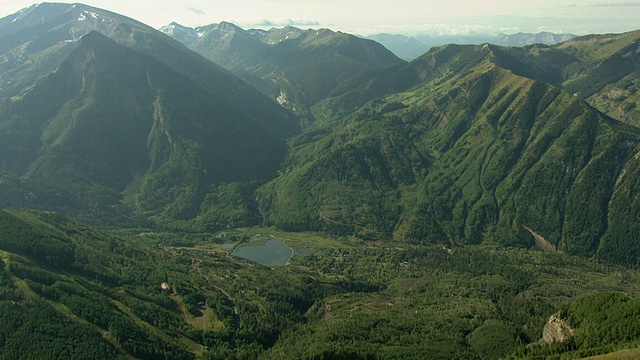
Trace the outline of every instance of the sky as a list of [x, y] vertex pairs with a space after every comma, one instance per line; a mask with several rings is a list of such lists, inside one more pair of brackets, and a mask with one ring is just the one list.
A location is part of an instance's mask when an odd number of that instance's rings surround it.
[[[179, 0], [87, 0], [82, 3], [126, 15], [156, 28], [166, 25], [174, 21], [183, 25], [193, 27], [226, 21], [232, 22], [244, 28], [267, 28], [291, 25], [303, 28], [325, 28], [363, 35], [386, 32], [410, 35], [423, 34], [435, 34], [444, 35], [501, 32], [507, 33], [548, 31], [558, 33], [571, 33], [578, 34], [624, 32], [640, 28], [640, 1], [589, 0], [405, 0]], [[2, 0], [0, 4], [0, 17], [4, 17], [35, 3], [28, 0]]]

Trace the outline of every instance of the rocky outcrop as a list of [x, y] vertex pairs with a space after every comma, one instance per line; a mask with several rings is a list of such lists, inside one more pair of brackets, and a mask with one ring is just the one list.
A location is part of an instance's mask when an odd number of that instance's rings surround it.
[[565, 341], [574, 334], [574, 331], [566, 321], [560, 318], [559, 314], [553, 314], [549, 319], [544, 327], [543, 332], [543, 336], [539, 343], [540, 344], [547, 344], [560, 343]]

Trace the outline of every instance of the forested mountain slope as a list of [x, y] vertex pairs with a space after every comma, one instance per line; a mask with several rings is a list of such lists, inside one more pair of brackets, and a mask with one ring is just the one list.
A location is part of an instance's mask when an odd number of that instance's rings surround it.
[[311, 228], [363, 236], [390, 236], [416, 242], [475, 243], [491, 239], [510, 245], [527, 245], [531, 238], [526, 228], [539, 234], [563, 251], [588, 256], [595, 254], [602, 258], [635, 265], [640, 231], [638, 190], [640, 171], [640, 132], [601, 113], [576, 96], [560, 88], [512, 70], [519, 66], [504, 48], [493, 46], [451, 46], [436, 48], [403, 68], [386, 73], [364, 87], [320, 104], [315, 110], [328, 114], [325, 121], [293, 139], [284, 174], [258, 191], [260, 206], [268, 222], [289, 229]]

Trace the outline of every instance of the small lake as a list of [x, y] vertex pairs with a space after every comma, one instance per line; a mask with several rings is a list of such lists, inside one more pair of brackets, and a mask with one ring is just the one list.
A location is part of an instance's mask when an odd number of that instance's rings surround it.
[[268, 240], [262, 245], [243, 245], [232, 252], [232, 256], [240, 257], [267, 266], [278, 266], [285, 265], [286, 263], [293, 254], [292, 250], [287, 247], [279, 240], [273, 238]]

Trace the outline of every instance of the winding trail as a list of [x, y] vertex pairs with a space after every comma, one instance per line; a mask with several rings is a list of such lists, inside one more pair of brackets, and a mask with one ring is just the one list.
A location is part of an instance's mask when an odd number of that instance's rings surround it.
[[238, 310], [236, 305], [230, 294], [223, 289], [215, 285], [211, 284], [208, 278], [208, 277], [205, 276], [205, 279], [207, 279], [212, 287], [222, 293], [233, 305], [233, 311], [235, 316], [239, 315], [238, 314]]
[[203, 261], [199, 260], [200, 261], [193, 262], [191, 266], [194, 269], [205, 279], [210, 286], [221, 293], [230, 301], [233, 306], [233, 311], [236, 324], [237, 328], [239, 326], [240, 322], [238, 309], [236, 303], [228, 292], [219, 286], [212, 284], [210, 277], [202, 273], [202, 269], [198, 265]]

